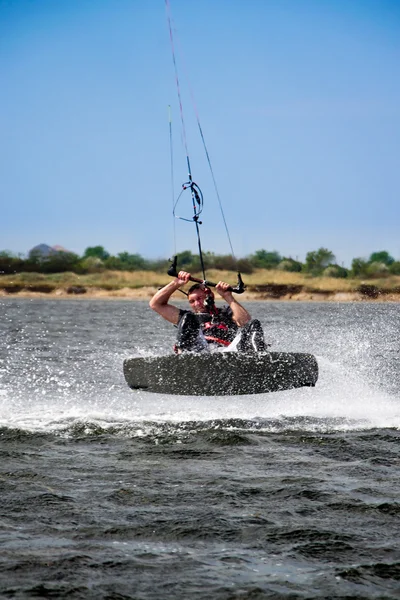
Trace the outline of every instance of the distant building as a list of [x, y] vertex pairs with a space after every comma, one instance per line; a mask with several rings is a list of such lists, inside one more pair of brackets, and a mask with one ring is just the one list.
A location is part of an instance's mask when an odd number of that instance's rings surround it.
[[59, 245], [52, 246], [42, 243], [32, 248], [28, 253], [29, 257], [48, 258], [57, 254], [61, 252], [70, 252]]

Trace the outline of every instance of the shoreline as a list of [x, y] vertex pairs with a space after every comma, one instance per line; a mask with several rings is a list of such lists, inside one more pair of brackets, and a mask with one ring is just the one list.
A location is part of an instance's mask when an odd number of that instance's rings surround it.
[[[400, 302], [400, 292], [392, 292], [388, 290], [373, 289], [363, 293], [359, 291], [301, 290], [291, 291], [282, 289], [278, 290], [248, 290], [239, 296], [242, 302], [260, 301], [264, 302], [344, 302]], [[85, 288], [59, 288], [49, 291], [22, 289], [12, 292], [0, 288], [0, 298], [59, 299], [83, 299], [149, 301], [159, 288], [151, 286], [144, 286], [137, 288], [123, 288], [111, 290], [91, 287]], [[177, 300], [185, 300], [180, 294], [176, 293], [172, 295]]]
[[[149, 301], [154, 294], [171, 280], [168, 274], [150, 271], [103, 271], [94, 273], [80, 274], [69, 272], [46, 274], [33, 272], [8, 275], [3, 274], [0, 278], [0, 297], [64, 299], [72, 298], [103, 299], [116, 299]], [[309, 274], [287, 272], [259, 269], [245, 276], [246, 291], [237, 297], [243, 301], [324, 302], [358, 302], [362, 301], [385, 302], [400, 302], [400, 275], [367, 280], [355, 279], [344, 279], [328, 277], [314, 277]], [[208, 277], [210, 281], [236, 281], [237, 274], [231, 271], [209, 270]], [[174, 295], [174, 299], [182, 301], [184, 297], [178, 290]], [[201, 273], [193, 275], [201, 280]]]

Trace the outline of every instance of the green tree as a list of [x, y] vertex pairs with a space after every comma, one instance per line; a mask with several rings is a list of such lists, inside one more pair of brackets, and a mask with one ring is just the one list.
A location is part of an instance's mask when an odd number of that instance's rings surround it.
[[277, 267], [280, 270], [290, 272], [301, 272], [302, 268], [302, 263], [291, 258], [283, 258], [282, 260]]
[[389, 266], [389, 270], [391, 274], [398, 275], [400, 275], [400, 261], [395, 261]]
[[40, 261], [40, 272], [45, 273], [56, 273], [70, 271], [75, 271], [79, 264], [80, 259], [77, 254], [70, 252], [59, 252], [49, 255], [47, 258]]
[[323, 275], [327, 277], [342, 278], [347, 278], [348, 276], [348, 270], [345, 268], [337, 264], [331, 264], [323, 270]]
[[367, 275], [371, 277], [378, 278], [384, 277], [388, 275], [389, 275], [389, 268], [386, 264], [382, 262], [377, 262], [376, 261], [368, 263], [367, 268]]
[[10, 274], [20, 272], [24, 269], [25, 261], [21, 257], [17, 256], [10, 251], [6, 250], [0, 251], [0, 275], [5, 274]]
[[147, 261], [139, 254], [131, 254], [127, 252], [123, 252], [115, 256], [111, 256], [107, 258], [104, 262], [104, 264], [107, 269], [124, 270], [128, 271], [145, 270], [147, 266]]
[[367, 268], [369, 263], [364, 259], [359, 257], [353, 259], [351, 266], [351, 272], [352, 276], [359, 277], [366, 277], [367, 275]]
[[386, 251], [379, 251], [371, 254], [368, 262], [373, 263], [382, 263], [388, 266], [389, 266], [395, 262], [395, 259]]
[[316, 251], [312, 251], [307, 253], [306, 258], [304, 269], [305, 271], [314, 275], [320, 275], [324, 269], [335, 261], [335, 256], [332, 251], [322, 247]]
[[157, 259], [153, 260], [147, 260], [146, 263], [146, 270], [160, 272], [166, 272], [169, 268], [171, 264], [171, 260], [161, 259]]
[[213, 267], [219, 270], [235, 271], [238, 269], [237, 264], [237, 260], [231, 255], [215, 255], [214, 258], [214, 263]]
[[98, 246], [91, 247], [87, 247], [84, 253], [83, 257], [84, 259], [89, 258], [89, 257], [98, 258], [103, 261], [109, 258], [110, 254], [107, 252], [103, 246], [98, 245]]
[[125, 264], [125, 267], [122, 262], [118, 256], [115, 256], [111, 255], [104, 261], [102, 261], [105, 268], [111, 270], [128, 270]]
[[89, 256], [81, 261], [81, 263], [82, 271], [86, 273], [98, 273], [104, 270], [104, 263], [100, 258], [93, 256]]
[[250, 255], [249, 259], [252, 265], [257, 268], [274, 269], [281, 262], [282, 258], [280, 254], [276, 251], [269, 251], [262, 249], [257, 251], [252, 255]]
[[178, 252], [177, 259], [177, 263], [178, 267], [186, 267], [194, 262], [196, 257], [192, 253], [190, 250], [186, 250], [179, 253]]
[[147, 262], [141, 255], [137, 253], [133, 254], [127, 252], [123, 252], [118, 254], [118, 258], [120, 259], [123, 265], [127, 265], [131, 270], [143, 270], [147, 267]]
[[238, 271], [243, 274], [251, 274], [253, 271], [253, 267], [249, 259], [247, 258], [242, 258], [237, 260], [237, 271]]
[[0, 257], [3, 258], [14, 258], [16, 257], [15, 253], [12, 252], [8, 250], [3, 250], [1, 251], [0, 252]]
[[[190, 250], [186, 250], [177, 254], [177, 268], [178, 272], [181, 270], [192, 272], [198, 272], [201, 268], [200, 260], [199, 256], [194, 254]], [[208, 267], [207, 258], [207, 253], [204, 253], [204, 256], [203, 256], [206, 269]]]

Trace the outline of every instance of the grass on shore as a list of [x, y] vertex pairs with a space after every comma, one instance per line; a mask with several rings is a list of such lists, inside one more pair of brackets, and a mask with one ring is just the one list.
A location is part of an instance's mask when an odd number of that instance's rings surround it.
[[[70, 272], [52, 274], [30, 273], [20, 273], [12, 275], [1, 275], [0, 280], [0, 289], [16, 287], [27, 289], [39, 287], [56, 289], [77, 286], [107, 290], [116, 290], [124, 288], [135, 289], [146, 287], [158, 288], [166, 284], [172, 279], [166, 274], [149, 271], [126, 272], [122, 271], [103, 271], [103, 272], [80, 275]], [[350, 292], [356, 290], [362, 283], [371, 286], [376, 286], [379, 290], [400, 292], [400, 276], [389, 276], [384, 278], [363, 280], [359, 279], [346, 279], [326, 277], [313, 277], [307, 274], [285, 272], [278, 270], [257, 269], [252, 274], [243, 276], [248, 290], [253, 290], [257, 287], [269, 285], [290, 286], [300, 286], [304, 291], [335, 292]], [[211, 282], [226, 281], [235, 285], [237, 276], [235, 272], [214, 270], [209, 270], [206, 275]], [[195, 277], [202, 277], [200, 273], [195, 273]]]

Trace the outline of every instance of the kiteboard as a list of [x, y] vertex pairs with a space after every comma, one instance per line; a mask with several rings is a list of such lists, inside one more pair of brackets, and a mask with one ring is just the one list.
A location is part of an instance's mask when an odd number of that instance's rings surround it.
[[223, 353], [184, 353], [180, 355], [171, 355], [147, 357], [137, 357], [126, 359], [123, 366], [125, 378], [129, 388], [163, 394], [201, 396], [217, 396], [259, 394], [286, 390], [306, 386], [315, 386], [318, 378], [318, 365], [315, 357], [310, 354], [300, 353], [268, 352], [247, 354], [235, 352], [225, 352]]

